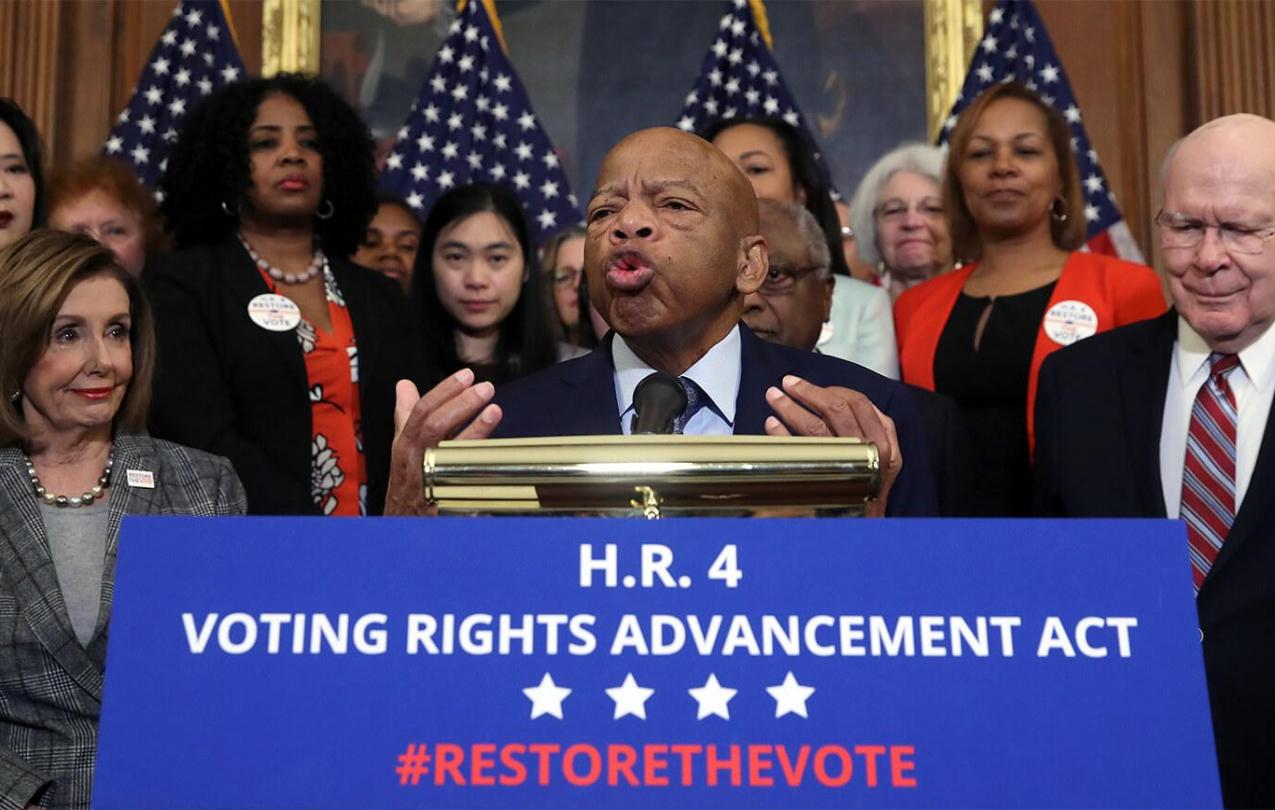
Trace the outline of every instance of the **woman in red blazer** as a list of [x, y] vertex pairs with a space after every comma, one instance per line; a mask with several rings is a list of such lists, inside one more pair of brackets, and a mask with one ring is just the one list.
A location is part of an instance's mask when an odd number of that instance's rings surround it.
[[903, 380], [951, 396], [960, 406], [977, 460], [978, 477], [968, 485], [967, 515], [1025, 515], [1030, 509], [1031, 418], [1038, 370], [1045, 356], [1083, 337], [1164, 313], [1166, 306], [1159, 280], [1151, 268], [1107, 257], [1074, 251], [1084, 243], [1086, 227], [1079, 179], [1070, 143], [1071, 131], [1061, 115], [1024, 86], [1011, 82], [988, 89], [966, 109], [952, 133], [943, 183], [955, 254], [965, 265], [904, 292], [894, 306]]

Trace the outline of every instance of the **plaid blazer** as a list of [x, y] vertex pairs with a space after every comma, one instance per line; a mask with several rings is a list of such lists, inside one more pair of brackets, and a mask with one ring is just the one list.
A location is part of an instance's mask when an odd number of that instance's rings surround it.
[[[0, 810], [19, 809], [34, 801], [45, 807], [85, 808], [89, 806], [96, 749], [120, 523], [123, 515], [234, 515], [246, 512], [246, 498], [241, 484], [228, 460], [143, 435], [118, 435], [115, 440], [113, 476], [109, 490], [108, 534], [98, 624], [86, 649], [74, 634], [52, 560], [49, 544], [20, 449], [14, 447], [0, 448]], [[126, 482], [126, 470], [149, 470], [155, 474], [155, 489], [129, 487]]]

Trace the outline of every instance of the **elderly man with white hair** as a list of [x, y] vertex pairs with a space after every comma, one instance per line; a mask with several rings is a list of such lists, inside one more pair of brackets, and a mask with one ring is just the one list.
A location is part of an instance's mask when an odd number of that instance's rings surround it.
[[1275, 431], [1270, 418], [1275, 382], [1275, 122], [1253, 115], [1232, 115], [1205, 124], [1180, 142], [1166, 165], [1163, 207], [1156, 217], [1172, 309], [1163, 316], [1095, 336], [1052, 355], [1041, 368], [1036, 417], [1036, 508], [1042, 514], [1084, 517], [1169, 517], [1185, 522], [1188, 548], [1182, 554], [1184, 588], [1188, 566], [1194, 583], [1224, 801], [1230, 807], [1275, 807], [1275, 498]]

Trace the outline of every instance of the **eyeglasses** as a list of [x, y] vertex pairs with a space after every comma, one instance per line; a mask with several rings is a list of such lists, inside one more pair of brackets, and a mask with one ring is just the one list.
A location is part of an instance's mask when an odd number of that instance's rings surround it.
[[558, 287], [568, 288], [578, 286], [582, 274], [580, 270], [565, 269], [554, 271], [552, 277], [553, 284]]
[[772, 264], [759, 291], [762, 295], [786, 295], [794, 292], [799, 281], [812, 273], [826, 270], [825, 266], [813, 266], [801, 268], [791, 268]]
[[945, 213], [945, 209], [940, 199], [936, 197], [926, 197], [913, 204], [902, 199], [894, 198], [885, 201], [878, 205], [874, 212], [877, 218], [884, 221], [896, 221], [902, 219], [909, 210], [916, 210], [918, 214], [931, 219], [941, 219]]
[[1266, 242], [1275, 236], [1275, 227], [1261, 227], [1235, 222], [1210, 225], [1199, 220], [1160, 210], [1154, 220], [1160, 231], [1162, 247], [1168, 249], [1195, 249], [1203, 242], [1206, 232], [1210, 229], [1216, 230], [1218, 238], [1229, 252], [1252, 255], [1264, 252]]

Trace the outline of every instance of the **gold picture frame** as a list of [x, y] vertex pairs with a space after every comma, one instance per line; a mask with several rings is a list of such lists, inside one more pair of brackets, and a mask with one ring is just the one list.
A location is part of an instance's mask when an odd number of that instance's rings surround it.
[[[931, 140], [935, 138], [963, 83], [970, 61], [983, 33], [982, 0], [923, 0], [925, 29], [926, 73], [926, 109], [928, 129]], [[282, 71], [318, 73], [320, 62], [319, 46], [320, 38], [321, 0], [263, 0], [263, 74], [269, 76]]]

